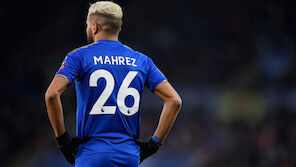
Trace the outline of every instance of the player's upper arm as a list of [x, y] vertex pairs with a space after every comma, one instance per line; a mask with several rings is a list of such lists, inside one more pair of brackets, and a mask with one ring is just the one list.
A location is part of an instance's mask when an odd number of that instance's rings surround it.
[[162, 82], [167, 81], [167, 79], [164, 75], [157, 67], [149, 57], [147, 60], [147, 73], [148, 71], [147, 79], [145, 84], [150, 90], [150, 91], [154, 92], [156, 87]]
[[62, 65], [56, 74], [56, 76], [59, 75], [66, 77], [69, 80], [70, 84], [75, 80], [79, 80], [82, 75], [82, 67], [80, 51], [78, 54], [78, 51], [73, 51], [67, 55], [63, 61]]
[[46, 100], [50, 100], [55, 97], [58, 96], [66, 89], [70, 82], [69, 83], [69, 79], [59, 76], [56, 76], [51, 83], [48, 88], [45, 95]]
[[155, 95], [163, 101], [166, 102], [171, 102], [175, 105], [179, 107], [181, 107], [182, 103], [182, 101], [179, 95], [172, 86], [169, 82], [162, 82], [155, 88], [154, 93]]

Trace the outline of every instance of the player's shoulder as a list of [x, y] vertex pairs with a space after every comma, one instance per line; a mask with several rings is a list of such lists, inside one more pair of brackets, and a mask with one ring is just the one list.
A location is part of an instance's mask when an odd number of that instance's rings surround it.
[[69, 55], [81, 55], [83, 53], [87, 52], [88, 49], [93, 46], [94, 43], [86, 45], [84, 45], [80, 47], [74, 49], [67, 54]]
[[144, 60], [149, 59], [150, 59], [148, 56], [143, 53], [132, 48], [124, 44], [122, 45], [128, 50], [133, 53], [133, 55], [141, 59], [146, 59]]
[[142, 68], [140, 69], [144, 69], [148, 70], [154, 65], [153, 61], [150, 57], [143, 53], [139, 51], [133, 49], [125, 45], [123, 46], [127, 47], [131, 52], [132, 50], [132, 54], [133, 56], [136, 60], [138, 67]]

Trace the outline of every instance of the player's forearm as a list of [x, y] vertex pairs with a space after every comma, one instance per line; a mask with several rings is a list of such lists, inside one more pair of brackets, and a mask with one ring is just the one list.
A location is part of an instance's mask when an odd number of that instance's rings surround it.
[[45, 97], [47, 110], [49, 118], [49, 119], [54, 130], [54, 132], [57, 137], [61, 135], [65, 132], [64, 122], [63, 115], [62, 106], [60, 96], [59, 94], [49, 93], [47, 92]]
[[180, 98], [178, 98], [174, 100], [170, 100], [164, 103], [163, 109], [161, 114], [158, 126], [155, 132], [156, 137], [162, 140], [166, 137], [174, 123], [179, 112], [181, 107], [181, 103], [182, 103]]

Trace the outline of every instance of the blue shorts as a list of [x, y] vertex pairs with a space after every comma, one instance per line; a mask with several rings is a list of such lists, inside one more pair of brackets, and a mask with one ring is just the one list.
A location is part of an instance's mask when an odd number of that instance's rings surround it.
[[134, 141], [130, 140], [125, 141], [120, 143], [115, 143], [110, 140], [104, 140], [95, 138], [97, 139], [92, 139], [86, 142], [81, 144], [78, 149], [75, 162], [75, 167], [138, 167], [140, 162], [139, 156], [140, 152], [140, 149], [138, 145], [136, 145]]

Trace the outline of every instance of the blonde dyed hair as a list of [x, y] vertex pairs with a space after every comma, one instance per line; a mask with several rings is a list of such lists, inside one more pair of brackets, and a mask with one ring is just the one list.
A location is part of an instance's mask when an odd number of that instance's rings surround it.
[[105, 16], [113, 17], [118, 19], [122, 19], [123, 17], [123, 13], [121, 7], [117, 4], [113, 2], [109, 1], [99, 1], [90, 5], [88, 13], [88, 17], [93, 14], [97, 14]]

